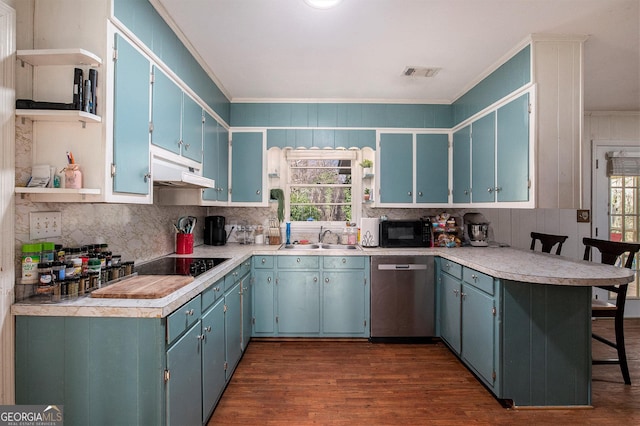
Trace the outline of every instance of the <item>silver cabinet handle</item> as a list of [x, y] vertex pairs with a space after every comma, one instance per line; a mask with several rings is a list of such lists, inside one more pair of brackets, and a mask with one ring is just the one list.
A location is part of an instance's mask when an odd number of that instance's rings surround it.
[[192, 309], [188, 310], [184, 313], [189, 316], [193, 316], [194, 312], [194, 310]]
[[495, 191], [498, 192], [502, 190], [502, 188], [500, 187], [495, 187]]
[[142, 177], [144, 178], [144, 182], [147, 183], [151, 177], [152, 176], [151, 173], [147, 173]]
[[458, 295], [459, 290], [455, 289], [454, 288], [453, 292], [456, 298]]
[[318, 281], [318, 278], [316, 277], [314, 277], [313, 281], [316, 282]]
[[419, 197], [422, 197], [423, 196], [423, 192], [421, 191], [419, 191], [418, 194]]
[[329, 281], [330, 281], [328, 277], [326, 278], [325, 279], [325, 283], [329, 283]]
[[270, 283], [271, 283], [272, 279], [270, 276], [267, 278], [267, 282]]
[[211, 332], [212, 329], [211, 326], [207, 326], [206, 328], [205, 326], [205, 331], [207, 332]]
[[178, 146], [182, 146], [184, 144], [183, 140], [180, 140], [177, 142]]
[[197, 335], [196, 338], [201, 341], [203, 341], [207, 338], [206, 337], [203, 333], [202, 335]]
[[344, 265], [347, 261], [346, 260], [346, 258], [342, 258], [342, 262]]
[[301, 261], [300, 257], [299, 259], [298, 257], [296, 261], [298, 262], [296, 263], [298, 263], [302, 262]]
[[266, 263], [266, 258], [262, 258], [261, 262], [262, 264]]
[[412, 196], [412, 192], [410, 191], [408, 191], [408, 196]]
[[495, 190], [494, 189], [490, 187], [486, 190], [490, 193], [491, 193]]
[[256, 193], [256, 195], [260, 195], [261, 194], [261, 190], [257, 190]]
[[449, 263], [445, 263], [445, 265], [444, 265], [446, 269], [450, 269], [450, 264]]
[[184, 146], [186, 151], [187, 150], [188, 150], [190, 146], [190, 144], [185, 144]]
[[462, 292], [460, 294], [462, 299], [464, 299], [462, 300], [466, 299], [467, 294]]
[[464, 195], [469, 195], [469, 190], [465, 190], [463, 191]]

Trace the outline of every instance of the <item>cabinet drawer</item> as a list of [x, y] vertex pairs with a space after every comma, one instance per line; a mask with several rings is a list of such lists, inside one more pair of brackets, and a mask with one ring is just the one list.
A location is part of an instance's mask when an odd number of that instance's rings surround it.
[[239, 275], [238, 277], [240, 278], [244, 276], [249, 273], [250, 273], [251, 269], [251, 259], [245, 259], [239, 267]]
[[257, 269], [272, 269], [274, 265], [274, 261], [273, 256], [254, 256], [253, 259], [254, 268]]
[[326, 269], [364, 269], [365, 265], [365, 257], [359, 256], [323, 256], [323, 267]]
[[494, 278], [490, 276], [472, 269], [465, 267], [463, 273], [464, 277], [463, 278], [465, 282], [491, 295], [494, 295]]
[[229, 273], [224, 277], [224, 289], [225, 293], [228, 289], [232, 288], [235, 283], [240, 279], [241, 275], [241, 266], [238, 266], [235, 268]]
[[201, 315], [201, 296], [199, 295], [179, 308], [167, 317], [167, 342], [169, 345], [186, 330], [198, 321]]
[[441, 258], [440, 267], [441, 271], [445, 272], [459, 279], [463, 278], [462, 277], [462, 266], [456, 263], [446, 259]]
[[224, 286], [224, 277], [216, 282], [211, 286], [202, 292], [202, 313], [209, 307], [223, 294]]
[[291, 269], [319, 269], [319, 260], [318, 256], [279, 256], [277, 262], [278, 268]]

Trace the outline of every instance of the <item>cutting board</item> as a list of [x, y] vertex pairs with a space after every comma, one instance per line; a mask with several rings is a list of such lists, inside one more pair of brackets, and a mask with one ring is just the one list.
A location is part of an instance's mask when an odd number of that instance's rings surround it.
[[173, 275], [143, 275], [126, 279], [91, 292], [91, 297], [102, 298], [146, 299], [154, 299], [164, 297], [190, 283], [195, 279], [191, 276]]

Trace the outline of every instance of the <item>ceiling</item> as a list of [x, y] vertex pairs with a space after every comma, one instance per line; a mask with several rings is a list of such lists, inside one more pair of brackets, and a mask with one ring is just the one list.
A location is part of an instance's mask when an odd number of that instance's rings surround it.
[[[326, 101], [450, 103], [466, 91], [532, 34], [576, 34], [589, 35], [584, 47], [584, 103], [586, 111], [640, 111], [640, 0], [343, 0], [337, 7], [328, 10], [312, 9], [301, 0], [152, 0], [160, 9], [164, 8], [204, 61], [231, 101]], [[433, 78], [402, 76], [407, 65], [442, 68]]]

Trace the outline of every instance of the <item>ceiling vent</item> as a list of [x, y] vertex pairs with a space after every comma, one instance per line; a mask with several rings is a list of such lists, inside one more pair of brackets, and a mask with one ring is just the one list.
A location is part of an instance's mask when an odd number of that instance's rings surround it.
[[403, 75], [409, 77], [435, 77], [442, 68], [437, 68], [419, 67], [407, 66], [403, 72]]

